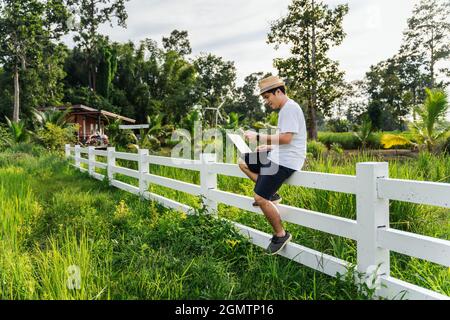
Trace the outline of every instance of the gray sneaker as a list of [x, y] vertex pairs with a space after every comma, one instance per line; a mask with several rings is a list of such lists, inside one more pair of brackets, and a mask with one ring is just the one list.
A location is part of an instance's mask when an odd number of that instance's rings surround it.
[[267, 254], [272, 255], [274, 255], [281, 251], [290, 240], [292, 239], [292, 235], [288, 232], [286, 230], [286, 233], [284, 237], [278, 237], [275, 235], [273, 236], [269, 245], [267, 249]]

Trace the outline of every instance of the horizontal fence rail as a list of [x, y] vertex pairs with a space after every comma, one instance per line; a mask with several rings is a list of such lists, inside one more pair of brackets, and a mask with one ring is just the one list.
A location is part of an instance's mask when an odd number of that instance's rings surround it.
[[[366, 272], [372, 267], [379, 267], [378, 275], [381, 285], [376, 290], [376, 296], [392, 299], [437, 299], [448, 300], [450, 297], [392, 277], [390, 273], [390, 251], [391, 251], [450, 267], [450, 241], [397, 230], [389, 227], [389, 200], [403, 201], [450, 208], [450, 184], [393, 179], [388, 178], [388, 163], [369, 162], [356, 164], [356, 176], [299, 171], [294, 173], [285, 183], [289, 185], [356, 195], [356, 220], [349, 219], [286, 205], [277, 205], [283, 221], [346, 238], [355, 240], [357, 244], [357, 272], [365, 274], [367, 279], [372, 276]], [[199, 160], [175, 158], [148, 155], [148, 150], [141, 150], [137, 153], [116, 152], [113, 147], [105, 151], [66, 145], [65, 150], [66, 157], [75, 161], [75, 167], [99, 180], [107, 178], [112, 186], [156, 202], [166, 207], [190, 214], [195, 210], [187, 205], [148, 191], [151, 183], [204, 198], [207, 211], [215, 214], [219, 203], [255, 213], [262, 214], [261, 208], [252, 206], [253, 198], [217, 189], [217, 175], [248, 178], [236, 164], [218, 163], [214, 154], [202, 154]], [[287, 258], [331, 276], [347, 273], [350, 266], [348, 262], [298, 244], [290, 242], [279, 254]], [[159, 165], [200, 172], [200, 185], [185, 182], [149, 173], [150, 165]], [[272, 235], [260, 231], [230, 220], [254, 245], [266, 248]], [[131, 185], [115, 179], [115, 174], [121, 174], [139, 180], [139, 187]], [[138, 165], [138, 170], [117, 166], [116, 159], [136, 161]], [[105, 175], [95, 172], [96, 167], [107, 171]], [[106, 162], [97, 162], [96, 156], [106, 157]], [[87, 154], [89, 158], [83, 158], [81, 154]]]
[[[349, 238], [356, 240], [356, 221], [339, 217], [308, 210], [285, 205], [278, 205], [278, 207], [282, 220], [299, 225], [307, 227], [332, 234]], [[253, 206], [254, 199], [249, 197], [238, 195], [228, 192], [217, 190], [211, 190], [209, 194], [212, 200], [223, 203], [248, 211], [260, 214], [263, 212], [258, 208]]]
[[389, 199], [414, 203], [419, 204], [423, 204], [450, 208], [450, 184], [446, 183], [442, 183], [418, 181], [412, 181], [396, 179], [378, 179], [378, 192], [380, 197]]

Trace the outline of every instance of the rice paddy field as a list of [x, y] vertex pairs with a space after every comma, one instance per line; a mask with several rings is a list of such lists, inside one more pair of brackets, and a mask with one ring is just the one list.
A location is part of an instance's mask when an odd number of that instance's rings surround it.
[[[356, 287], [348, 276], [333, 278], [282, 257], [265, 255], [264, 250], [251, 244], [235, 230], [232, 224], [204, 214], [199, 199], [184, 193], [151, 184], [150, 191], [198, 208], [191, 217], [109, 186], [107, 181], [98, 181], [76, 170], [60, 155], [41, 151], [17, 150], [0, 153], [0, 299], [274, 299], [319, 300], [369, 299], [368, 294]], [[448, 209], [390, 201], [391, 227], [447, 240], [450, 240], [450, 213]], [[355, 196], [285, 185], [279, 190], [285, 204], [353, 219], [357, 218]], [[439, 265], [391, 252], [391, 275], [398, 278], [450, 296], [450, 270]], [[390, 177], [450, 183], [450, 157], [423, 153], [416, 159], [389, 162]], [[286, 227], [292, 234], [295, 242], [351, 262], [356, 263], [356, 242], [287, 223]], [[362, 153], [356, 156], [309, 159], [303, 170], [354, 175], [357, 162], [381, 160]], [[263, 216], [220, 204], [217, 215], [269, 233], [271, 229]], [[247, 179], [218, 176], [219, 189], [248, 196], [252, 195], [253, 183]], [[187, 170], [151, 165], [151, 173], [199, 184], [199, 173]], [[119, 180], [136, 185], [138, 180], [118, 175]], [[134, 164], [123, 161], [121, 165], [133, 168]]]

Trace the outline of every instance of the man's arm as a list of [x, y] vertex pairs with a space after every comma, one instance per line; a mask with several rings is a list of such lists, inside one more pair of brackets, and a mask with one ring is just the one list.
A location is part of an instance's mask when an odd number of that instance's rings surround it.
[[253, 131], [247, 131], [244, 136], [250, 140], [251, 141], [257, 140], [257, 136], [259, 136], [259, 140], [262, 140], [267, 142], [268, 143], [281, 145], [283, 144], [287, 144], [291, 143], [293, 137], [293, 133], [290, 132], [271, 135], [261, 134], [259, 134]]

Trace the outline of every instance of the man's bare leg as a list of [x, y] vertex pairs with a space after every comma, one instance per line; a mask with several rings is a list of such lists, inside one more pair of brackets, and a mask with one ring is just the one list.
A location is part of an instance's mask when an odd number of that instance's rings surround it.
[[258, 176], [258, 174], [251, 171], [250, 170], [245, 162], [241, 159], [239, 159], [238, 163], [241, 170], [242, 171], [253, 181], [256, 183]]
[[[242, 171], [253, 181], [256, 183], [257, 180], [259, 175], [258, 174], [251, 171], [248, 167], [246, 163], [241, 159], [239, 159], [238, 163], [241, 170]], [[280, 201], [280, 199], [277, 199], [272, 202], [278, 204]]]
[[259, 195], [255, 194], [254, 197], [255, 201], [258, 203], [266, 218], [268, 220], [272, 227], [277, 237], [282, 237], [286, 235], [285, 231], [282, 224], [281, 217], [277, 208], [272, 202], [259, 196]]

